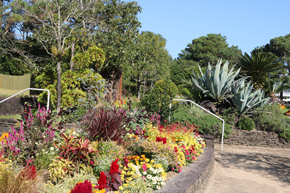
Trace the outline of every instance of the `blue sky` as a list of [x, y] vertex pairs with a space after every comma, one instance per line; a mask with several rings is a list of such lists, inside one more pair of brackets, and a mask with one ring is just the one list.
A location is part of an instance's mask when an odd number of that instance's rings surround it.
[[289, 14], [290, 0], [245, 0], [241, 1], [235, 0], [159, 0], [135, 0], [143, 8], [142, 12], [138, 16], [142, 26], [141, 31], [151, 31], [162, 35], [167, 40], [166, 47], [173, 59], [177, 57], [181, 50], [185, 49], [188, 43], [191, 43], [192, 40], [201, 36], [205, 36], [210, 33], [219, 34], [226, 36], [229, 46], [237, 46], [244, 52], [250, 53], [255, 47], [264, 45], [269, 42], [272, 38], [283, 36], [290, 33], [290, 18]]

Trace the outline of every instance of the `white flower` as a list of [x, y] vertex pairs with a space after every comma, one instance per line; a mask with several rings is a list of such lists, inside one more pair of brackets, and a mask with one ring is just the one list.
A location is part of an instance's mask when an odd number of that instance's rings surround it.
[[54, 149], [54, 147], [50, 147], [50, 150], [53, 151]]
[[157, 177], [157, 181], [161, 181], [161, 178]]
[[161, 184], [163, 187], [166, 183], [165, 182], [161, 182]]
[[156, 177], [152, 177], [152, 180], [155, 181], [156, 181]]
[[156, 174], [157, 172], [157, 170], [153, 170], [153, 174]]
[[146, 175], [148, 173], [145, 171], [144, 170], [143, 175]]
[[153, 171], [155, 170], [151, 167], [150, 170]]
[[151, 175], [147, 175], [147, 178], [150, 179], [153, 177]]
[[156, 184], [157, 182], [158, 181], [153, 181], [153, 184]]
[[160, 177], [161, 181], [165, 182], [164, 181], [166, 180], [162, 177]]
[[160, 188], [160, 186], [156, 186], [157, 190], [161, 189]]

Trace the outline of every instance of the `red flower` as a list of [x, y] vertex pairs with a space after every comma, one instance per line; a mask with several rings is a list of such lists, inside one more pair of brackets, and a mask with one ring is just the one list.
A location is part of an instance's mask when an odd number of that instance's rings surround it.
[[90, 160], [90, 164], [93, 165], [94, 165], [94, 161]]
[[99, 180], [98, 179], [98, 184], [99, 186], [94, 187], [97, 188], [100, 190], [101, 190], [108, 187], [106, 184], [107, 184], [106, 176], [105, 176], [104, 172], [101, 172]]
[[110, 172], [109, 172], [111, 175], [116, 174], [120, 172], [119, 169], [119, 167], [118, 162], [119, 158], [114, 161], [112, 163], [110, 167]]
[[77, 184], [75, 186], [71, 191], [71, 193], [92, 193], [92, 185], [90, 181], [86, 180], [85, 181]]
[[175, 152], [177, 153], [178, 152], [177, 147], [174, 147]]

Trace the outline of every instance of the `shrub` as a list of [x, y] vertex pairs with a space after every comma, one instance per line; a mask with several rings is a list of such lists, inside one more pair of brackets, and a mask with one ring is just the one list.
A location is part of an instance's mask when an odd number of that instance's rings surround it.
[[113, 141], [102, 141], [102, 140], [98, 142], [92, 142], [92, 147], [96, 150], [98, 151], [98, 156], [95, 157], [96, 164], [95, 164], [93, 168], [95, 176], [99, 176], [102, 171], [109, 171], [110, 169], [111, 162], [117, 159], [123, 159], [125, 156], [127, 152], [127, 150], [123, 147], [117, 144], [117, 142]]
[[56, 145], [60, 152], [60, 157], [61, 159], [65, 159], [70, 161], [77, 166], [78, 165], [83, 163], [89, 165], [94, 166], [95, 162], [93, 159], [97, 153], [97, 151], [92, 149], [89, 139], [84, 139], [75, 137], [72, 135], [73, 131], [72, 129], [69, 135], [63, 134], [61, 134], [63, 141], [60, 145]]
[[[96, 87], [100, 88], [98, 93], [103, 93], [104, 91], [104, 87], [105, 81], [102, 77], [102, 76], [92, 70], [88, 69], [83, 70], [79, 71], [74, 71], [68, 70], [63, 73], [61, 79], [61, 83], [62, 95], [61, 99], [62, 103], [61, 104], [61, 108], [69, 108], [82, 103], [79, 99], [84, 98], [86, 98], [87, 93], [86, 92], [86, 86], [89, 85], [93, 85]], [[56, 107], [57, 99], [57, 90], [56, 92], [57, 85], [57, 81], [56, 81], [52, 84], [46, 85], [46, 89], [50, 90], [51, 94], [51, 96], [50, 100], [51, 104], [54, 108]], [[47, 92], [44, 92], [40, 94], [37, 101], [43, 104], [46, 104], [47, 100]], [[36, 78], [39, 82], [42, 79], [45, 74], [43, 74]]]
[[[177, 94], [178, 90], [175, 84], [169, 80], [160, 80], [155, 83], [155, 84], [154, 88], [141, 100], [141, 104], [144, 106], [146, 110], [153, 113], [154, 112], [158, 113], [161, 117], [161, 122], [165, 123], [163, 122], [169, 117], [170, 111], [169, 107], [170, 103], [175, 96]], [[176, 108], [174, 104], [171, 109], [173, 110]]]
[[114, 107], [108, 108], [106, 108], [94, 109], [87, 113], [87, 115], [83, 117], [83, 123], [82, 121], [83, 128], [87, 133], [87, 137], [90, 139], [95, 140], [102, 139], [106, 141], [106, 140], [110, 140], [114, 141], [119, 140], [128, 132], [126, 129], [125, 125], [129, 122], [130, 118], [127, 118], [127, 113], [125, 109], [119, 108], [112, 106]]
[[254, 129], [255, 128], [255, 124], [254, 120], [249, 117], [242, 117], [238, 124], [240, 129], [244, 130], [248, 130], [250, 131]]
[[285, 137], [289, 142], [290, 140], [290, 126], [289, 128], [290, 121], [289, 117], [282, 115], [281, 111], [277, 104], [274, 103], [270, 105], [267, 105], [262, 108], [254, 114], [253, 119], [255, 121], [257, 129], [266, 131], [270, 131], [278, 133], [281, 137]]
[[[205, 114], [205, 116], [199, 118], [195, 117], [188, 116], [185, 112], [174, 112], [174, 113], [172, 117], [172, 121], [174, 121], [183, 123], [188, 122], [188, 123], [196, 125], [198, 129], [200, 134], [207, 135], [213, 135], [217, 137], [221, 135], [222, 133], [222, 123], [220, 120], [213, 116], [209, 114]], [[229, 133], [231, 133], [232, 126], [227, 124], [225, 124], [225, 128], [224, 137], [227, 138]]]

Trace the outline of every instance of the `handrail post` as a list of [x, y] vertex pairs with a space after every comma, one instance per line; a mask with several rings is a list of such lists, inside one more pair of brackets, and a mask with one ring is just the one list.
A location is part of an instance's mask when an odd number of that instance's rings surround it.
[[[172, 99], [176, 101], [181, 101], [190, 102], [202, 109], [208, 113], [212, 115], [217, 118], [223, 122], [222, 134], [221, 145], [221, 151], [223, 150], [223, 146], [224, 130], [224, 120], [211, 112], [208, 110], [202, 107], [194, 102], [190, 100], [182, 99]], [[170, 102], [170, 113], [171, 115], [171, 100]], [[169, 116], [169, 124], [170, 122], [170, 115]]]
[[6, 101], [9, 100], [9, 99], [15, 97], [13, 96], [17, 96], [17, 95], [22, 93], [28, 90], [44, 91], [46, 91], [48, 92], [47, 103], [47, 112], [49, 110], [49, 106], [50, 92], [48, 89], [44, 89], [32, 88], [28, 88], [11, 96], [1, 101], [0, 102], [1, 103]]

